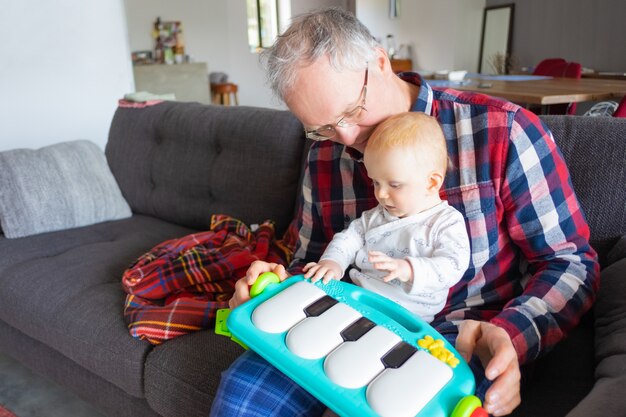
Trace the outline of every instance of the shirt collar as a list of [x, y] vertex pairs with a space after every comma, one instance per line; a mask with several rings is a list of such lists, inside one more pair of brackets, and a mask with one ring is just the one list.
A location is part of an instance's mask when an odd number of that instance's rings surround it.
[[433, 91], [429, 84], [425, 82], [423, 78], [418, 73], [408, 72], [404, 72], [397, 75], [403, 80], [418, 86], [420, 87], [417, 99], [412, 106], [411, 111], [422, 112], [432, 116], [433, 104]]
[[344, 148], [347, 154], [354, 160], [358, 162], [363, 162], [363, 153], [353, 148], [345, 146]]

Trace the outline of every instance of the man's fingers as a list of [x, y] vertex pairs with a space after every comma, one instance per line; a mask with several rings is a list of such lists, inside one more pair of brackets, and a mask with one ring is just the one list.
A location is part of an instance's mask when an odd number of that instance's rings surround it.
[[272, 269], [272, 273], [273, 272], [279, 277], [280, 281], [283, 281], [289, 277], [289, 275], [286, 270], [283, 264], [272, 264], [275, 265]]
[[489, 332], [493, 333], [488, 339], [488, 347], [489, 351], [492, 356], [485, 368], [485, 374], [489, 380], [493, 380], [511, 367], [511, 364], [517, 364], [517, 354], [508, 334], [503, 328], [495, 327], [490, 327]]
[[502, 373], [498, 377], [487, 391], [485, 397], [485, 409], [491, 414], [495, 416], [507, 415], [520, 404], [521, 400], [520, 393], [520, 381], [521, 375], [518, 367], [516, 363], [511, 363], [509, 367]]
[[277, 264], [273, 263], [270, 263], [262, 261], [254, 261], [250, 266], [246, 272], [246, 277], [247, 285], [253, 285], [259, 275], [265, 272], [272, 272], [272, 269], [276, 267]]
[[254, 261], [250, 266], [246, 272], [246, 275], [235, 283], [235, 290], [233, 296], [229, 301], [229, 307], [234, 308], [250, 299], [249, 287], [255, 283], [259, 275], [265, 272], [272, 272], [276, 274], [282, 282], [288, 275], [284, 266], [280, 264], [261, 261]]
[[464, 320], [459, 327], [459, 333], [456, 342], [456, 349], [468, 363], [469, 362], [474, 352], [477, 341], [481, 336], [480, 322], [473, 320]]
[[253, 285], [260, 274], [267, 272], [273, 272], [278, 276], [281, 281], [285, 280], [289, 276], [285, 268], [282, 264], [263, 262], [265, 261], [254, 261], [247, 270], [246, 275], [246, 280], [248, 285]]
[[236, 307], [246, 301], [250, 299], [249, 291], [249, 287], [245, 278], [243, 278], [236, 281], [235, 286], [235, 291], [232, 298], [229, 301], [229, 306], [231, 309]]

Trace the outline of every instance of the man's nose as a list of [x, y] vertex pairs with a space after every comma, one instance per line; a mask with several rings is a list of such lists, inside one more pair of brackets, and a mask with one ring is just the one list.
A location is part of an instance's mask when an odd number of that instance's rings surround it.
[[332, 140], [335, 142], [345, 145], [353, 144], [355, 141], [359, 133], [359, 129], [360, 129], [358, 125], [353, 125], [355, 126], [339, 127], [335, 128], [336, 133], [334, 138]]

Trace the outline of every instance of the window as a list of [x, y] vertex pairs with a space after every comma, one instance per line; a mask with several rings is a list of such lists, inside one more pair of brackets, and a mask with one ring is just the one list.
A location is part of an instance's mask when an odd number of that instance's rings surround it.
[[252, 52], [256, 52], [264, 48], [271, 46], [278, 35], [286, 26], [290, 17], [290, 0], [247, 0], [248, 39], [250, 48]]

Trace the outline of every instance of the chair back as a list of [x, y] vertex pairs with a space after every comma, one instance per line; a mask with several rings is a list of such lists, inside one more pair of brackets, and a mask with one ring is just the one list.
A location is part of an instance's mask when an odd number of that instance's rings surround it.
[[550, 75], [552, 67], [557, 65], [566, 63], [566, 60], [561, 58], [548, 58], [550, 59], [545, 59], [538, 64], [533, 71], [533, 75]]
[[[539, 75], [580, 79], [582, 75], [582, 66], [580, 63], [572, 62], [568, 62], [561, 58], [552, 58], [544, 60], [539, 63], [533, 72], [534, 75]], [[563, 114], [576, 115], [576, 103], [570, 103], [568, 104], [563, 104], [551, 105], [547, 114]]]
[[623, 96], [618, 106], [614, 112], [612, 117], [626, 118], [626, 96]]

